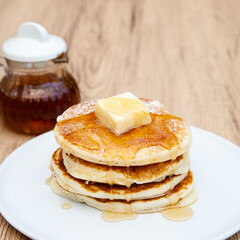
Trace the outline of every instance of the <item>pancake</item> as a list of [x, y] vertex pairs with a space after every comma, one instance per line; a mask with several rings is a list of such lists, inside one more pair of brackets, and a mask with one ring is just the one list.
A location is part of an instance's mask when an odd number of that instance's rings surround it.
[[59, 144], [65, 151], [85, 160], [96, 163], [113, 166], [138, 166], [145, 165], [167, 161], [171, 159], [175, 159], [184, 153], [189, 149], [191, 142], [191, 133], [190, 129], [180, 118], [170, 115], [166, 110], [159, 102], [146, 99], [141, 99], [148, 107], [152, 120], [151, 124], [136, 128], [117, 136], [102, 126], [95, 116], [94, 109], [96, 101], [92, 101], [75, 105], [64, 112], [57, 120], [58, 121], [54, 129], [56, 139]]
[[104, 165], [94, 163], [86, 161], [82, 159], [76, 157], [71, 154], [66, 154], [65, 151], [58, 150], [60, 154], [62, 154], [64, 160], [64, 164], [69, 174], [76, 178], [94, 182], [107, 183], [111, 185], [114, 184], [129, 186], [135, 183], [140, 184], [151, 182], [158, 182], [164, 180], [167, 176], [172, 175], [177, 175], [185, 173], [189, 170], [189, 152], [185, 153], [177, 157], [177, 159], [163, 162], [140, 166], [121, 167]]
[[96, 198], [74, 193], [65, 189], [57, 183], [55, 177], [52, 177], [50, 183], [51, 189], [57, 194], [71, 200], [78, 202], [83, 202], [91, 206], [103, 211], [117, 212], [122, 213], [141, 213], [156, 212], [164, 210], [168, 208], [177, 207], [181, 207], [193, 204], [197, 199], [197, 194], [194, 188], [194, 184], [192, 175], [190, 170], [186, 178], [177, 185], [174, 188], [171, 192], [163, 196], [148, 199], [134, 200], [128, 202], [124, 200], [113, 200]]
[[133, 200], [140, 199], [153, 198], [161, 196], [165, 194], [170, 191], [186, 177], [188, 173], [188, 171], [183, 174], [176, 176], [171, 177], [167, 177], [164, 181], [159, 182], [155, 182], [143, 184], [134, 184], [129, 188], [125, 186], [117, 185], [112, 185], [102, 183], [90, 182], [72, 177], [67, 171], [66, 167], [64, 165], [62, 156], [60, 148], [53, 154], [52, 158], [50, 168], [51, 166], [52, 173], [56, 180], [59, 185], [66, 190], [75, 194], [79, 194], [97, 198], [109, 199], [114, 200], [114, 199]]

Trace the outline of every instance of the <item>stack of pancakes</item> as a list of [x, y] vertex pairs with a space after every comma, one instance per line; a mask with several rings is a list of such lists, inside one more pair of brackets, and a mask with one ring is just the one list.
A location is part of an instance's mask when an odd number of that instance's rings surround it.
[[54, 192], [68, 199], [79, 202], [84, 202], [89, 205], [104, 211], [124, 213], [140, 213], [155, 212], [174, 207], [181, 207], [189, 205], [197, 200], [197, 194], [194, 188], [193, 176], [189, 168], [189, 150], [191, 143], [191, 132], [189, 128], [180, 118], [170, 115], [159, 102], [146, 99], [140, 99], [148, 107], [152, 120], [150, 124], [129, 131], [118, 136], [108, 130], [97, 120], [94, 112], [96, 101], [91, 101], [73, 106], [66, 111], [60, 116], [54, 130], [56, 139], [61, 147], [55, 151], [52, 157], [51, 164], [52, 175], [50, 186]]

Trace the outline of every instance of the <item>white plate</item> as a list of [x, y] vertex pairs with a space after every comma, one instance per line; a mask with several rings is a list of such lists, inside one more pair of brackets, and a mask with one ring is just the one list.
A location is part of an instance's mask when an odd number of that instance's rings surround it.
[[194, 174], [199, 199], [192, 207], [195, 214], [191, 220], [181, 223], [170, 222], [163, 218], [160, 213], [139, 215], [136, 220], [113, 223], [107, 223], [101, 219], [101, 212], [86, 205], [72, 202], [73, 207], [69, 210], [64, 210], [60, 208], [65, 199], [52, 193], [49, 187], [44, 182], [50, 175], [49, 164], [52, 153], [58, 146], [54, 139], [53, 132], [49, 132], [33, 139], [20, 147], [11, 154], [0, 167], [0, 211], [4, 218], [17, 229], [26, 235], [34, 239], [55, 240], [79, 239], [86, 240], [100, 239], [111, 240], [136, 239], [140, 240], [153, 239], [203, 240], [208, 239], [223, 239], [228, 237], [240, 230], [240, 148], [226, 140], [209, 132], [192, 127], [193, 135], [193, 142], [190, 155], [191, 159], [191, 168]]

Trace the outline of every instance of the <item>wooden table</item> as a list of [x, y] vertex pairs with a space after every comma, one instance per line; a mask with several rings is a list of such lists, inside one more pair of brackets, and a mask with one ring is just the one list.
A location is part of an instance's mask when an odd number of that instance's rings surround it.
[[[64, 38], [69, 46], [70, 69], [78, 81], [83, 100], [113, 95], [127, 91], [130, 91], [139, 96], [160, 100], [174, 114], [181, 116], [190, 124], [210, 131], [228, 139], [234, 143], [240, 145], [240, 15], [240, 0], [203, 0], [199, 1], [189, 0], [184, 1], [164, 0], [155, 1], [101, 0], [92, 1], [66, 0], [0, 0], [0, 45], [6, 39], [16, 34], [17, 28], [23, 21], [34, 21], [43, 25], [51, 32]], [[11, 152], [25, 142], [34, 137], [16, 133], [10, 130], [4, 123], [0, 121], [0, 163]], [[12, 227], [0, 215], [0, 239], [28, 239]], [[240, 239], [240, 232], [228, 239], [235, 240]]]

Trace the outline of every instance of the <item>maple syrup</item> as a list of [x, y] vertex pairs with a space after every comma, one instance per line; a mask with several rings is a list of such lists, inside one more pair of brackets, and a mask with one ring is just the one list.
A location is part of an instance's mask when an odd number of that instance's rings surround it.
[[52, 176], [48, 178], [45, 180], [45, 183], [48, 185], [50, 185], [50, 184], [52, 177]]
[[192, 209], [188, 206], [185, 207], [173, 208], [172, 208], [164, 210], [161, 213], [163, 217], [171, 221], [180, 222], [186, 221], [191, 219], [193, 217], [194, 213]]
[[122, 221], [127, 220], [132, 220], [137, 218], [138, 214], [134, 213], [119, 213], [104, 211], [102, 211], [102, 215], [101, 216], [103, 220], [109, 222], [113, 223]]
[[168, 120], [175, 119], [182, 122], [182, 119], [168, 114], [161, 115], [150, 113], [152, 120], [151, 124], [143, 126], [140, 128], [136, 128], [117, 136], [104, 127], [102, 125], [96, 118], [94, 112], [58, 122], [56, 127], [61, 134], [63, 138], [67, 139], [71, 144], [82, 147], [86, 149], [92, 150], [97, 153], [98, 151], [102, 154], [101, 150], [104, 148], [103, 157], [107, 152], [112, 158], [133, 159], [138, 151], [143, 148], [160, 145], [164, 148], [169, 150], [175, 147], [178, 149], [179, 143], [177, 137], [169, 129], [166, 124]]
[[56, 123], [56, 119], [61, 113], [72, 105], [78, 103], [80, 100], [80, 95], [79, 90], [75, 81], [71, 74], [65, 69], [64, 63], [57, 64], [50, 62], [43, 62], [43, 66], [34, 64], [30, 69], [25, 66], [23, 67], [15, 64], [18, 62], [9, 61], [10, 65], [6, 74], [0, 82], [0, 114], [2, 119], [13, 129], [20, 132], [36, 134], [42, 133], [52, 129]]
[[62, 209], [67, 210], [73, 207], [72, 206], [70, 203], [66, 202], [62, 204], [61, 207]]

